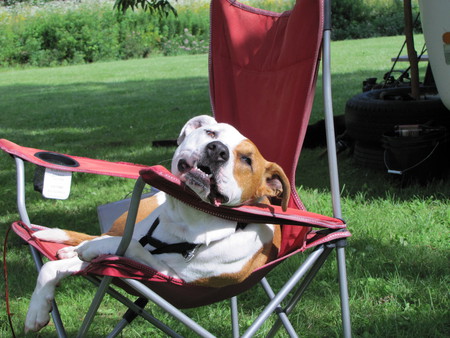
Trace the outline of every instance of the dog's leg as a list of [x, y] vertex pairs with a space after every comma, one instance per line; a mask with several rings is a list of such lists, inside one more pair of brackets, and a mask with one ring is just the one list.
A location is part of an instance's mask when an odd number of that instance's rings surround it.
[[89, 240], [93, 240], [99, 236], [93, 236], [82, 233], [77, 232], [68, 230], [64, 230], [57, 228], [51, 228], [49, 229], [41, 230], [36, 232], [32, 234], [32, 237], [42, 240], [47, 241], [58, 243], [61, 243], [73, 246], [77, 245], [84, 241]]
[[53, 301], [55, 294], [55, 288], [61, 279], [85, 268], [88, 264], [75, 257], [75, 258], [56, 261], [50, 261], [43, 265], [39, 273], [35, 289], [31, 298], [25, 324], [25, 332], [32, 331], [38, 331], [46, 325], [50, 321], [49, 313], [51, 310], [51, 302]]
[[[96, 257], [105, 254], [115, 254], [122, 238], [122, 237], [113, 236], [111, 237], [104, 236], [93, 240], [84, 242], [75, 248], [79, 258], [85, 261], [90, 261]], [[134, 260], [150, 267], [157, 271], [172, 277], [177, 277], [176, 273], [167, 265], [156, 258], [136, 240], [131, 240], [130, 244], [123, 256]]]

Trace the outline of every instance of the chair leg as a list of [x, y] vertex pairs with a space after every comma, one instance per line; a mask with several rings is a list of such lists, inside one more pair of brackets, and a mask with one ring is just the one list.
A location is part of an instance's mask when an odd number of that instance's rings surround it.
[[[274, 337], [282, 323], [290, 337], [297, 337], [295, 330], [290, 322], [286, 313], [284, 309], [279, 305], [275, 310], [278, 316], [278, 318], [275, 325], [273, 326], [278, 324], [277, 329], [273, 330], [274, 326], [266, 337]], [[276, 296], [269, 284], [266, 278], [263, 278], [260, 283], [263, 288], [270, 299], [272, 299]]]
[[[131, 300], [115, 290], [109, 286], [106, 291], [108, 295], [112, 297], [153, 325], [156, 328], [167, 334], [168, 336], [176, 338], [183, 338], [179, 335], [169, 327], [156, 318], [144, 309], [136, 304], [138, 302], [132, 302]], [[102, 280], [91, 276], [84, 277], [98, 287]], [[107, 337], [113, 337], [117, 335], [115, 333], [117, 327], [118, 330], [121, 325], [122, 329], [125, 327], [124, 323], [119, 323], [116, 327]], [[126, 321], [124, 318], [121, 322]]]
[[181, 311], [168, 302], [152, 290], [147, 287], [141, 283], [137, 280], [131, 279], [122, 279], [126, 284], [130, 286], [155, 304], [178, 320], [181, 323], [185, 325], [195, 333], [200, 336], [206, 338], [213, 338], [214, 336], [208, 331]]
[[[113, 330], [108, 336], [108, 338], [112, 338], [115, 337], [121, 333], [123, 329], [135, 319], [139, 314], [139, 313], [131, 309], [128, 309], [126, 313], [123, 316], [122, 320], [117, 324]], [[142, 309], [147, 305], [148, 301], [146, 298], [139, 298], [133, 303], [137, 306]]]
[[237, 297], [235, 296], [230, 299], [231, 318], [232, 326], [232, 332], [233, 338], [238, 338], [239, 336], [239, 325], [238, 310]]
[[[296, 305], [300, 300], [303, 294], [318, 272], [328, 257], [333, 248], [327, 247], [320, 256], [318, 260], [314, 264], [311, 268], [307, 275], [305, 276], [303, 281], [294, 294], [285, 308], [284, 312], [288, 315], [292, 312]], [[273, 337], [276, 333], [282, 324], [279, 318], [273, 326], [270, 332], [269, 331], [268, 337]]]
[[84, 337], [86, 334], [100, 305], [103, 299], [107, 289], [113, 278], [109, 276], [104, 276], [99, 286], [95, 296], [81, 326], [79, 331], [77, 337]]
[[278, 293], [269, 303], [264, 310], [259, 316], [247, 330], [242, 337], [253, 337], [264, 322], [270, 316], [283, 300], [297, 284], [305, 275], [314, 264], [319, 258], [322, 253], [325, 249], [322, 245], [315, 250], [315, 251], [311, 253]]
[[345, 257], [345, 250], [344, 246], [339, 246], [338, 243], [337, 250], [337, 259], [339, 278], [340, 293], [341, 303], [341, 312], [343, 327], [343, 333], [345, 338], [351, 338], [351, 326], [349, 304], [349, 300], [347, 280], [346, 266]]

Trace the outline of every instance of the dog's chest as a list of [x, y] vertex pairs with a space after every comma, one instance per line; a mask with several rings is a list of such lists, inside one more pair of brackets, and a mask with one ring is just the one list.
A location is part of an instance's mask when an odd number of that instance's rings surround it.
[[[137, 224], [134, 238], [139, 241], [143, 237], [147, 236], [154, 223], [158, 222], [157, 227], [152, 230], [151, 236], [158, 241], [170, 245], [181, 243], [194, 244], [192, 254], [159, 252], [155, 257], [169, 266], [176, 272], [178, 276], [187, 282], [195, 281], [213, 276], [239, 273], [249, 261], [259, 253], [264, 243], [271, 243], [273, 236], [273, 227], [265, 224], [249, 224], [242, 228], [237, 227], [237, 223], [212, 216], [186, 206], [169, 196], [166, 201], [144, 220]], [[145, 247], [151, 252], [158, 248], [146, 242]]]

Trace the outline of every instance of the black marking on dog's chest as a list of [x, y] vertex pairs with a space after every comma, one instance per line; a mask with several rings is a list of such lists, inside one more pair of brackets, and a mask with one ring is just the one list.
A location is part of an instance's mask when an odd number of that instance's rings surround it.
[[[199, 244], [184, 242], [170, 244], [163, 242], [153, 237], [153, 234], [159, 224], [159, 218], [156, 218], [146, 235], [141, 238], [138, 242], [144, 247], [148, 244], [154, 247], [156, 249], [150, 250], [151, 254], [155, 255], [167, 253], [177, 253], [182, 255], [188, 263], [192, 259], [203, 244]], [[236, 227], [236, 231], [240, 229], [244, 229], [247, 224], [245, 223], [238, 222]]]

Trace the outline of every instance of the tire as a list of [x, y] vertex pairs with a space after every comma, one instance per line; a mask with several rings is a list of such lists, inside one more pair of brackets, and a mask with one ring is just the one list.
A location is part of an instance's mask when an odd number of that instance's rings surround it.
[[410, 87], [403, 88], [390, 88], [375, 90], [364, 92], [353, 97], [347, 101], [345, 109], [345, 118], [347, 131], [350, 137], [366, 143], [381, 144], [381, 137], [385, 133], [393, 130], [394, 126], [404, 124], [422, 124], [432, 121], [436, 124], [450, 127], [450, 111], [446, 109], [434, 88], [421, 88], [423, 94], [419, 100], [413, 100], [409, 98]]
[[386, 169], [384, 161], [384, 149], [380, 146], [364, 143], [359, 141], [355, 143], [353, 158], [356, 164], [360, 166], [365, 167], [376, 169]]

